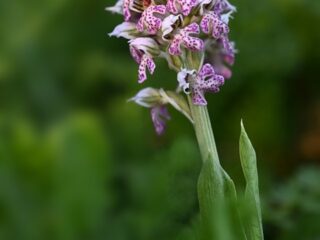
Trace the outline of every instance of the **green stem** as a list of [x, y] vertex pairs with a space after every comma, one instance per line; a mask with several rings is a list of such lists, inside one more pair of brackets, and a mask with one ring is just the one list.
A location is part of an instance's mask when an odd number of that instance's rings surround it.
[[188, 98], [192, 116], [194, 123], [194, 127], [202, 158], [203, 162], [207, 160], [212, 159], [214, 166], [219, 167], [221, 166], [220, 163], [216, 146], [212, 128], [210, 119], [207, 107], [205, 106], [198, 106], [193, 104], [190, 95]]

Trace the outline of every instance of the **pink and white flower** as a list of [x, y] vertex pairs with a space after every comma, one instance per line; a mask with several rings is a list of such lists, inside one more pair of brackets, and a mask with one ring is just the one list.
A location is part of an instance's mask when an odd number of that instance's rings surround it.
[[160, 15], [164, 15], [166, 13], [166, 9], [165, 5], [151, 5], [143, 12], [141, 17], [139, 21], [138, 22], [137, 27], [138, 31], [142, 32], [146, 29], [149, 34], [156, 34], [161, 27], [162, 21], [162, 19], [154, 15], [156, 14]]
[[174, 14], [182, 13], [184, 16], [188, 16], [192, 10], [197, 4], [197, 0], [168, 0], [167, 3], [167, 7], [168, 11]]
[[183, 69], [178, 75], [178, 80], [179, 84], [184, 90], [189, 89], [187, 93], [191, 93], [192, 97], [193, 104], [198, 105], [207, 105], [207, 102], [204, 96], [205, 92], [210, 92], [215, 93], [219, 91], [221, 86], [224, 84], [224, 77], [215, 73], [214, 68], [209, 64], [205, 64], [198, 73], [196, 71], [192, 70]]
[[201, 69], [196, 78], [195, 77], [195, 82], [191, 85], [192, 89], [192, 100], [194, 104], [199, 105], [207, 105], [207, 102], [204, 96], [205, 92], [210, 92], [215, 93], [220, 91], [220, 87], [224, 84], [224, 77], [215, 73], [214, 68], [209, 64], [205, 64]]
[[139, 68], [138, 73], [139, 83], [140, 83], [144, 82], [147, 78], [147, 70], [149, 70], [150, 74], [153, 74], [156, 67], [155, 63], [154, 62], [153, 57], [158, 56], [160, 53], [159, 47], [157, 43], [151, 38], [143, 37], [145, 38], [137, 38], [133, 40], [129, 41], [130, 51], [131, 54], [135, 61], [139, 64]]
[[190, 36], [196, 34], [196, 35], [200, 34], [200, 28], [198, 24], [197, 23], [193, 23], [182, 29], [176, 34], [174, 36], [170, 44], [169, 43], [169, 48], [168, 50], [171, 55], [181, 55], [182, 52], [181, 47], [182, 46], [192, 51], [199, 51], [203, 50], [204, 46], [204, 43], [202, 39]]
[[219, 15], [212, 11], [211, 11], [207, 13], [206, 13], [202, 19], [200, 24], [201, 28], [204, 33], [212, 35], [213, 38], [218, 39], [219, 39], [225, 36], [229, 33], [229, 28], [227, 24], [222, 21]]

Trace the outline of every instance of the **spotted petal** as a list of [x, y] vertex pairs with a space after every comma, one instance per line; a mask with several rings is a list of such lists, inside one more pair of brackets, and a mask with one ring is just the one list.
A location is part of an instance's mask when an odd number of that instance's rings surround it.
[[181, 49], [181, 45], [192, 51], [199, 51], [203, 50], [204, 46], [204, 41], [199, 38], [193, 37], [189, 35], [194, 34], [198, 34], [200, 33], [200, 29], [198, 24], [196, 23], [192, 23], [185, 28], [181, 30], [178, 34], [175, 35], [170, 45], [169, 46], [169, 53], [172, 55], [179, 55], [182, 53]]
[[196, 105], [203, 106], [207, 105], [207, 102], [204, 96], [204, 92], [199, 88], [195, 88], [194, 90], [193, 88], [192, 97], [192, 102]]
[[146, 74], [147, 69], [149, 70], [150, 74], [153, 74], [156, 67], [156, 66], [152, 58], [146, 54], [145, 53], [142, 57], [139, 67], [138, 74], [139, 79], [139, 83], [143, 83], [147, 78], [147, 72]]
[[201, 83], [203, 84], [202, 89], [207, 92], [211, 92], [215, 93], [220, 91], [220, 87], [224, 84], [224, 77], [220, 75], [215, 75], [210, 78], [211, 79], [205, 80]]
[[134, 0], [122, 0], [124, 1], [123, 4], [123, 13], [125, 21], [129, 21], [131, 17], [130, 7], [133, 1]]
[[188, 16], [192, 10], [197, 4], [197, 0], [168, 0], [167, 5], [167, 7], [168, 11], [174, 14], [182, 13], [184, 16]]
[[141, 17], [137, 25], [137, 27], [138, 31], [142, 32], [146, 29], [149, 34], [156, 34], [161, 27], [162, 21], [162, 19], [160, 18], [155, 16], [155, 14], [158, 14], [163, 15], [166, 13], [166, 9], [165, 5], [154, 5], [150, 6], [143, 12]]
[[234, 56], [236, 52], [235, 48], [234, 43], [229, 40], [228, 36], [224, 36], [222, 39], [222, 43], [224, 48], [225, 55], [229, 57], [226, 59], [230, 65], [233, 65], [234, 57]]
[[208, 64], [205, 64], [201, 69], [199, 73], [199, 76], [202, 80], [203, 79], [214, 76], [215, 74], [214, 67], [213, 69], [212, 65]]
[[229, 32], [229, 28], [227, 24], [222, 21], [220, 17], [216, 13], [212, 12], [210, 12], [206, 14], [205, 15], [202, 19], [200, 25], [203, 32], [207, 34], [211, 34], [215, 39], [219, 39], [223, 36], [227, 35]]
[[199, 105], [204, 105], [208, 104], [204, 96], [205, 92], [211, 92], [215, 93], [219, 91], [221, 89], [219, 89], [224, 83], [224, 77], [220, 75], [216, 74], [213, 68], [210, 64], [205, 64], [201, 69], [191, 86], [192, 88], [192, 99], [194, 104]]

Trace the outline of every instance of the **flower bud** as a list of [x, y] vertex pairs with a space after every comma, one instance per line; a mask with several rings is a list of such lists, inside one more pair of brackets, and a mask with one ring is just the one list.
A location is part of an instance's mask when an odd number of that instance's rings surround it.
[[118, 37], [116, 38], [122, 37], [128, 39], [133, 39], [137, 37], [138, 36], [138, 32], [136, 26], [136, 24], [129, 22], [123, 22], [123, 23], [117, 26], [116, 27], [109, 35], [110, 37], [113, 36]]
[[136, 96], [130, 99], [129, 100], [129, 101], [133, 101], [137, 104], [144, 107], [149, 108], [153, 107], [157, 105], [161, 105], [165, 103], [158, 89], [154, 89], [154, 88], [149, 87], [144, 89], [140, 90]]
[[193, 122], [191, 115], [190, 109], [187, 103], [187, 102], [183, 96], [175, 92], [170, 91], [166, 91], [162, 89], [155, 89], [150, 87], [142, 90], [134, 97], [128, 100], [134, 102], [139, 105], [148, 108], [154, 108], [158, 106], [164, 106], [169, 104], [184, 115], [192, 122]]

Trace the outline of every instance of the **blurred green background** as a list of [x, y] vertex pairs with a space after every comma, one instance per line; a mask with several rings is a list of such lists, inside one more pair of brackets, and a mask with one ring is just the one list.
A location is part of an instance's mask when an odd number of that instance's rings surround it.
[[[127, 43], [121, 39], [109, 39], [107, 35], [123, 18], [105, 12], [103, 8], [115, 4], [113, 0], [82, 1], [68, 0], [1, 0], [0, 5], [0, 240], [62, 240], [101, 239], [120, 240], [195, 239], [198, 214], [196, 187], [201, 161], [192, 127], [184, 117], [170, 109], [172, 117], [164, 137], [157, 137], [153, 129], [149, 111], [126, 101], [142, 87], [137, 82], [137, 66], [129, 55]], [[320, 240], [320, 79], [319, 75], [320, 59], [320, 0], [271, 0], [267, 1], [241, 0], [231, 2], [237, 6], [238, 12], [231, 24], [233, 37], [239, 50], [232, 79], [227, 82], [219, 94], [208, 96], [210, 112], [219, 152], [223, 165], [234, 179], [240, 192], [244, 184], [238, 154], [238, 141], [242, 117], [258, 154], [261, 191], [266, 239], [281, 240]], [[176, 87], [175, 74], [167, 69], [166, 62], [159, 60], [155, 74], [143, 86]]]

